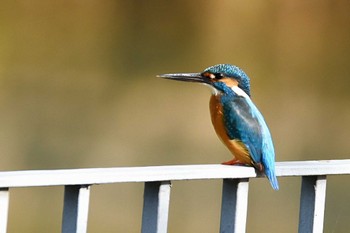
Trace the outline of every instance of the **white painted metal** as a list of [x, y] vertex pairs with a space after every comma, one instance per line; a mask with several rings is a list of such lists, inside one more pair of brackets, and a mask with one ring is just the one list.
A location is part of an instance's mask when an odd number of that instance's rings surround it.
[[[210, 165], [176, 165], [174, 166], [132, 167], [55, 170], [15, 171], [0, 172], [0, 233], [6, 232], [6, 228], [8, 212], [9, 194], [8, 189], [14, 187], [23, 187], [46, 186], [65, 185], [65, 193], [62, 229], [62, 233], [85, 233], [87, 228], [89, 197], [89, 185], [125, 182], [145, 182], [144, 206], [142, 228], [142, 233], [165, 233], [167, 228], [169, 202], [170, 194], [170, 180], [218, 179], [225, 179], [223, 186], [222, 212], [220, 230], [222, 232], [245, 232], [248, 194], [248, 178], [264, 176], [256, 173], [255, 168], [240, 166]], [[339, 175], [350, 174], [350, 160], [331, 160], [327, 161], [308, 161], [280, 162], [276, 163], [276, 176], [303, 176], [301, 195], [299, 233], [322, 233], [323, 225], [326, 185], [326, 175]]]
[[142, 220], [142, 226], [141, 233], [166, 233], [167, 231], [168, 220], [169, 204], [170, 199], [171, 183], [168, 181], [161, 182], [149, 182], [145, 183], [144, 196], [144, 202]]
[[[151, 182], [156, 181], [179, 180], [208, 179], [221, 179], [250, 178], [260, 176], [252, 167], [219, 165], [176, 165], [172, 166], [129, 167], [109, 168], [70, 169], [68, 170], [46, 170], [24, 171], [16, 171], [0, 172], [0, 188], [17, 187], [47, 186], [62, 185], [99, 184], [126, 182]], [[327, 161], [314, 161], [292, 162], [280, 162], [276, 163], [276, 170], [277, 176], [305, 176], [318, 175], [341, 174], [350, 174], [350, 160], [331, 160]]]
[[88, 211], [89, 203], [90, 187], [85, 185], [83, 186], [65, 186], [64, 201], [63, 217], [62, 224], [62, 233], [86, 233], [87, 229]]
[[280, 162], [276, 162], [276, 172], [277, 176], [304, 176], [327, 175], [333, 175], [331, 174], [339, 175], [350, 174], [350, 159], [345, 159], [343, 160], [329, 160], [307, 161], [302, 161]]
[[256, 173], [253, 167], [216, 165], [176, 165], [172, 166], [160, 166], [138, 167], [101, 168], [80, 169], [58, 170], [46, 170], [6, 172], [0, 172], [0, 187], [18, 187], [65, 185], [94, 184], [116, 183], [123, 182], [151, 182], [156, 181], [179, 180], [208, 179], [235, 178], [255, 177]]
[[326, 176], [303, 176], [302, 179], [301, 198], [300, 203], [299, 226], [299, 233], [323, 233], [323, 228], [324, 214], [326, 195]]
[[8, 210], [9, 204], [9, 192], [8, 188], [3, 188], [1, 189], [0, 190], [0, 233], [6, 233], [7, 227]]
[[245, 233], [246, 229], [247, 210], [248, 204], [248, 195], [249, 181], [246, 177], [246, 179], [224, 179], [223, 184], [221, 214], [220, 233]]

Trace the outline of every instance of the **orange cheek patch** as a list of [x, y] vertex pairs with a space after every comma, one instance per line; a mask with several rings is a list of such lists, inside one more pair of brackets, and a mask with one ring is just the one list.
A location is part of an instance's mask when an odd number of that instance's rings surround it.
[[224, 83], [229, 87], [231, 88], [235, 86], [238, 86], [238, 82], [234, 79], [230, 78], [222, 78], [224, 79], [220, 79], [219, 81]]

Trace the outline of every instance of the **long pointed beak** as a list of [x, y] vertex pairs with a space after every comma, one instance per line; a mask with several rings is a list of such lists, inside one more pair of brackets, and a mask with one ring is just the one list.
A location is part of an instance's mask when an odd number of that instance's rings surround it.
[[165, 74], [157, 75], [157, 77], [174, 80], [181, 81], [192, 82], [205, 83], [209, 83], [209, 79], [206, 77], [201, 75], [201, 73], [176, 73], [174, 74]]

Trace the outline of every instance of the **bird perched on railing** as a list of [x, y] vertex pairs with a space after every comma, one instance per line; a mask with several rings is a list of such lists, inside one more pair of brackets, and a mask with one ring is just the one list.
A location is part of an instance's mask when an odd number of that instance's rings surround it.
[[210, 110], [212, 123], [218, 136], [231, 152], [235, 158], [222, 164], [230, 165], [241, 164], [254, 166], [259, 172], [264, 172], [272, 185], [273, 189], [278, 190], [279, 186], [275, 173], [275, 155], [274, 148], [270, 132], [262, 115], [250, 98], [250, 80], [243, 70], [234, 65], [224, 64], [220, 64], [210, 67], [199, 73], [179, 73], [158, 75], [158, 77], [174, 80], [202, 83], [210, 87], [212, 91], [212, 95], [210, 99]]

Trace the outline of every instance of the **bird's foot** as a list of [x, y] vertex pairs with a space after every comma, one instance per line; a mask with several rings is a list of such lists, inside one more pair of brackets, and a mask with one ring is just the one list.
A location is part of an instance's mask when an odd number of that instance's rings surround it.
[[254, 167], [260, 172], [264, 172], [264, 166], [260, 163], [256, 163], [258, 164], [254, 164]]
[[227, 161], [222, 163], [222, 165], [246, 165], [246, 164], [242, 162], [237, 159], [233, 159], [229, 161]]

